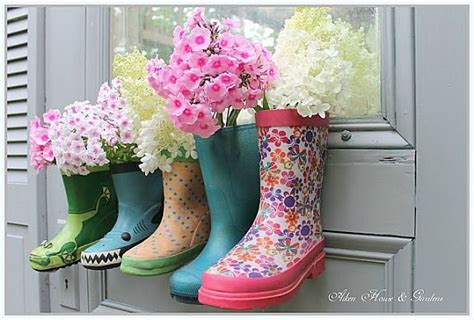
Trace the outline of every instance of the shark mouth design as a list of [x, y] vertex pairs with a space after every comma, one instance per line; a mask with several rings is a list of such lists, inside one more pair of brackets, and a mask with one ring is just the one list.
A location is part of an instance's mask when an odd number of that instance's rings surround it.
[[82, 252], [81, 257], [81, 264], [88, 267], [102, 267], [119, 264], [121, 263], [121, 249], [116, 249], [116, 250], [94, 253], [90, 253]]

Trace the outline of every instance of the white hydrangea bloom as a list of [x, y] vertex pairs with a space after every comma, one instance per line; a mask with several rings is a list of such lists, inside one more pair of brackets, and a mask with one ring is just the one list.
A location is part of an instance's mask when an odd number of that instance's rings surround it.
[[326, 112], [344, 105], [350, 97], [349, 80], [351, 72], [351, 63], [341, 59], [338, 51], [333, 47], [322, 49], [319, 43], [312, 39], [311, 35], [305, 31], [286, 28], [279, 33], [278, 41], [273, 58], [278, 68], [279, 76], [270, 89], [266, 93], [269, 104], [276, 108], [296, 108], [299, 114], [306, 118], [318, 114], [323, 118]]
[[172, 163], [178, 158], [188, 158], [197, 159], [198, 157], [195, 146], [194, 138], [192, 134], [182, 132], [175, 128], [170, 120], [165, 108], [157, 110], [155, 114], [148, 120], [142, 122], [136, 142], [137, 144], [136, 154], [141, 160], [140, 168], [146, 174], [154, 172], [158, 168], [165, 172], [170, 172]]
[[113, 65], [113, 70], [116, 77], [113, 81], [115, 85], [120, 87], [122, 93], [128, 104], [127, 115], [132, 121], [131, 130], [137, 147], [134, 151], [141, 162], [140, 167], [145, 174], [152, 173], [157, 169], [167, 172], [171, 171], [171, 164], [178, 158], [189, 158], [198, 159], [192, 134], [175, 129], [166, 111], [166, 100], [155, 94], [148, 82], [146, 67], [148, 60], [145, 54], [135, 49], [130, 53], [123, 55], [115, 55]]

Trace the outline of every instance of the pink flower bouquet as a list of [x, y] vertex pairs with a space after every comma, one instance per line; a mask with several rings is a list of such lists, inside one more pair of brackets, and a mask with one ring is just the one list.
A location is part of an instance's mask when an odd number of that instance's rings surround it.
[[97, 104], [93, 105], [88, 101], [76, 102], [65, 107], [63, 114], [58, 110], [50, 110], [43, 115], [44, 125], [37, 116], [31, 121], [30, 130], [30, 156], [31, 164], [38, 172], [49, 165], [56, 164], [61, 171], [67, 175], [76, 174], [87, 175], [92, 167], [104, 165], [110, 163], [118, 163], [127, 162], [134, 158], [131, 130], [131, 125], [125, 114], [126, 101], [119, 94], [120, 82], [114, 82], [113, 88], [105, 84], [101, 87]]
[[276, 70], [271, 58], [271, 53], [259, 44], [250, 41], [234, 32], [239, 25], [236, 20], [228, 19], [206, 21], [203, 14], [203, 9], [198, 8], [194, 11], [185, 25], [176, 27], [173, 34], [174, 49], [168, 65], [162, 60], [157, 58], [151, 60], [147, 67], [149, 83], [156, 93], [167, 100], [167, 111], [171, 118], [173, 123], [178, 129], [204, 137], [208, 137], [224, 126], [235, 125], [240, 110], [246, 108], [255, 108], [272, 80], [276, 79]]
[[64, 115], [58, 110], [50, 110], [43, 115], [44, 124], [41, 124], [39, 117], [35, 117], [31, 123], [30, 128], [30, 156], [31, 164], [38, 172], [49, 165], [56, 164], [63, 173], [68, 175], [73, 174], [80, 174], [84, 175], [89, 173], [87, 166], [91, 166], [102, 165], [108, 163], [99, 140], [99, 133], [93, 118], [87, 116], [92, 107], [88, 101], [82, 102], [75, 102], [65, 108]]

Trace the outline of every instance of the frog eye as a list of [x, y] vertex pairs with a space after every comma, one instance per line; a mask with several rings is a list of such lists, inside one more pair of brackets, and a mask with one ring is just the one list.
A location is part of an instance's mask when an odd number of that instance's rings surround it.
[[52, 243], [47, 241], [48, 240], [43, 240], [40, 245], [44, 247], [43, 248], [47, 249], [51, 248], [53, 244]]

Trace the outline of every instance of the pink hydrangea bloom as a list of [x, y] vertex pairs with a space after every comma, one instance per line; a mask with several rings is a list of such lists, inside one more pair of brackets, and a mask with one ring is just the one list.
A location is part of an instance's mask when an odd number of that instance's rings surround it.
[[156, 93], [168, 101], [168, 112], [174, 125], [181, 130], [205, 137], [210, 136], [222, 126], [217, 123], [217, 115], [231, 109], [253, 108], [263, 96], [264, 91], [277, 76], [276, 70], [271, 58], [271, 53], [260, 45], [249, 40], [240, 35], [232, 33], [239, 27], [238, 21], [231, 19], [225, 19], [213, 21], [207, 21], [204, 16], [204, 9], [198, 8], [190, 16], [186, 24], [175, 28], [173, 35], [174, 50], [167, 65], [160, 59], [152, 59], [147, 66], [148, 78], [149, 83]]
[[40, 120], [36, 115], [30, 123], [30, 140], [29, 138], [30, 143], [29, 147], [30, 163], [37, 173], [42, 169], [54, 163], [54, 156], [52, 153], [51, 144], [51, 140], [48, 134], [49, 129], [49, 125], [42, 125]]

